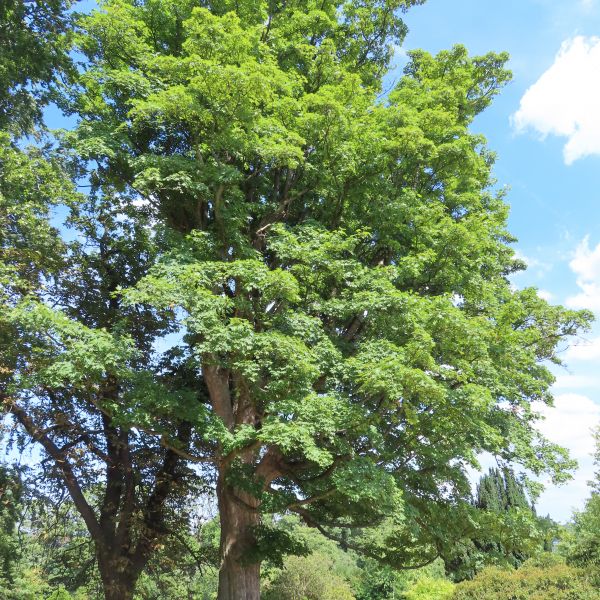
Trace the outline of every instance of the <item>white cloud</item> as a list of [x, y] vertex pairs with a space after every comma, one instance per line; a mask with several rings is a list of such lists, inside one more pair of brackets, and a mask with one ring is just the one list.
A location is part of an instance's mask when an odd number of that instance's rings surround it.
[[567, 164], [588, 155], [600, 154], [600, 70], [600, 38], [579, 36], [564, 41], [550, 68], [525, 93], [521, 100], [519, 109], [512, 117], [513, 126], [519, 133], [529, 128], [537, 131], [544, 137], [550, 134], [568, 138], [564, 150], [564, 159]]
[[538, 289], [537, 291], [537, 295], [542, 299], [548, 301], [546, 302], [551, 302], [554, 298], [554, 294], [547, 290], [542, 289]]
[[599, 337], [587, 340], [581, 340], [569, 347], [565, 354], [566, 361], [577, 360], [587, 361], [592, 360], [600, 360], [600, 337]]
[[538, 514], [549, 513], [555, 518], [565, 521], [570, 517], [573, 508], [580, 509], [589, 493], [587, 482], [593, 478], [594, 470], [592, 455], [594, 448], [594, 440], [591, 430], [600, 423], [600, 406], [584, 395], [568, 393], [556, 396], [554, 408], [543, 405], [535, 407], [546, 417], [538, 426], [540, 430], [548, 439], [565, 447], [570, 451], [571, 457], [578, 460], [579, 467], [574, 479], [565, 486], [560, 487], [548, 486], [538, 501]]
[[572, 308], [586, 308], [596, 311], [600, 311], [600, 243], [594, 248], [590, 248], [588, 235], [587, 235], [577, 247], [573, 257], [569, 264], [571, 269], [577, 277], [576, 282], [581, 291], [575, 295], [566, 299], [566, 305]]
[[600, 421], [600, 406], [584, 395], [572, 393], [566, 393], [555, 396], [555, 407], [549, 407], [543, 404], [534, 406], [545, 418], [538, 425], [539, 430], [550, 440], [569, 449], [573, 458], [580, 459], [587, 459], [594, 450], [594, 441], [591, 431]]
[[[567, 374], [563, 374], [556, 377], [553, 387], [556, 390], [568, 390], [581, 389], [600, 388], [600, 377], [596, 376]], [[572, 358], [576, 360], [577, 359], [569, 355], [568, 351], [565, 359], [569, 360]]]

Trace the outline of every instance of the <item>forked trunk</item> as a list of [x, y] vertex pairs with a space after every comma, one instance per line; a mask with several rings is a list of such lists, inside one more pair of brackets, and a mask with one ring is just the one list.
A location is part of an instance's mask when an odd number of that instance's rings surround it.
[[258, 525], [260, 521], [258, 509], [258, 502], [251, 495], [230, 488], [220, 476], [217, 489], [221, 528], [220, 549], [221, 564], [219, 574], [219, 581], [218, 600], [260, 600], [260, 562], [249, 562], [249, 554], [255, 546], [254, 527]]

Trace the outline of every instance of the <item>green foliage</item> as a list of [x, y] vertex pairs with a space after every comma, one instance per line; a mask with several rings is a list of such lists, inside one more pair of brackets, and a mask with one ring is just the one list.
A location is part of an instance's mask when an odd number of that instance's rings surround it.
[[499, 512], [514, 508], [531, 509], [530, 505], [521, 482], [517, 481], [513, 472], [507, 469], [502, 472], [498, 469], [490, 469], [489, 473], [481, 478], [477, 487], [477, 491], [476, 506], [481, 509], [490, 511]]
[[60, 588], [53, 592], [48, 596], [48, 600], [72, 600], [72, 596], [66, 591], [64, 587], [61, 586]]
[[34, 568], [30, 568], [19, 572], [12, 583], [0, 582], [0, 590], [2, 597], [8, 600], [38, 600], [51, 591], [47, 582], [43, 578], [39, 570]]
[[95, 600], [96, 579], [94, 569], [94, 551], [89, 537], [81, 520], [71, 504], [66, 501], [54, 506], [54, 499], [44, 499], [41, 490], [31, 490], [27, 472], [21, 478], [21, 494], [13, 498], [12, 510], [19, 516], [19, 535], [14, 535], [11, 559], [11, 577], [0, 580], [0, 597], [10, 600], [45, 600], [49, 597], [65, 598], [79, 600]]
[[597, 600], [600, 596], [600, 592], [589, 580], [583, 572], [556, 561], [553, 565], [544, 567], [526, 563], [519, 570], [505, 570], [494, 567], [487, 568], [471, 581], [460, 583], [456, 588], [451, 600], [505, 600], [509, 598], [516, 600]]
[[70, 63], [68, 54], [71, 29], [67, 11], [72, 4], [72, 0], [4, 0], [0, 5], [0, 131], [10, 130], [14, 134], [31, 133], [34, 123], [40, 119], [41, 113], [38, 101], [49, 84], [58, 79], [59, 75]]
[[76, 199], [73, 186], [61, 168], [61, 163], [58, 159], [49, 157], [40, 149], [32, 148], [21, 150], [15, 147], [6, 133], [0, 131], [0, 245], [2, 260], [0, 264], [0, 298], [3, 302], [17, 294], [32, 293], [40, 283], [40, 278], [58, 270], [63, 266], [64, 243], [60, 240], [58, 232], [49, 222], [52, 209], [60, 204], [71, 205]]
[[[566, 555], [568, 563], [585, 569], [593, 574], [597, 582], [600, 581], [600, 473], [596, 472], [593, 480], [589, 483], [592, 489], [592, 494], [586, 502], [584, 509], [574, 514], [572, 523], [566, 532], [560, 546], [561, 552]], [[596, 440], [595, 463], [596, 467], [600, 467], [600, 428], [595, 431]]]
[[[152, 205], [160, 222], [181, 234], [144, 279], [123, 294], [128, 304], [175, 310], [184, 342], [199, 367], [229, 374], [233, 394], [244, 394], [252, 420], [234, 426], [214, 409], [197, 420], [200, 435], [223, 448], [223, 454], [242, 455], [248, 447], [269, 449], [294, 470], [279, 469], [277, 487], [271, 487], [258, 498], [264, 511], [294, 510], [310, 523], [380, 523], [390, 514], [430, 517], [451, 514], [451, 508], [430, 511], [416, 499], [428, 494], [441, 504], [466, 502], [467, 484], [463, 468], [485, 450], [538, 472], [548, 468], [559, 480], [572, 465], [561, 450], [538, 439], [528, 402], [549, 399], [550, 374], [539, 361], [556, 359], [553, 342], [584, 325], [589, 315], [548, 306], [533, 290], [511, 292], [505, 276], [520, 267], [507, 243], [505, 204], [491, 192], [491, 155], [467, 127], [509, 77], [502, 54], [470, 58], [461, 46], [435, 56], [414, 52], [406, 74], [385, 105], [378, 102], [364, 72], [347, 62], [353, 54], [340, 51], [331, 5], [322, 8], [319, 25], [297, 7], [273, 17], [266, 32], [251, 5], [229, 12], [221, 8], [193, 9], [181, 3], [179, 37], [174, 51], [173, 28], [149, 19], [149, 8], [115, 0], [84, 20], [82, 46], [92, 64], [76, 103], [83, 124], [68, 139], [76, 153], [103, 166], [100, 181], [142, 194]], [[289, 59], [307, 52], [306, 40], [293, 29], [299, 21], [321, 39], [312, 66]], [[425, 538], [449, 525], [432, 522], [423, 530], [413, 522], [411, 533], [428, 550], [449, 540]], [[231, 481], [257, 494], [252, 467], [239, 470], [231, 459]], [[407, 558], [404, 543], [395, 550], [364, 549], [399, 563]], [[419, 466], [380, 469], [378, 464], [403, 464], [398, 457], [415, 455]], [[128, 51], [115, 51], [115, 32]], [[365, 436], [369, 441], [369, 456], [360, 453]], [[301, 506], [298, 497], [323, 498]], [[435, 490], [452, 489], [443, 499]]]
[[439, 560], [421, 569], [398, 571], [373, 559], [366, 558], [348, 549], [360, 535], [358, 531], [345, 529], [341, 535], [343, 540], [341, 548], [313, 529], [300, 525], [296, 519], [288, 517], [279, 522], [277, 526], [287, 530], [305, 545], [311, 553], [301, 560], [296, 557], [286, 557], [282, 568], [275, 566], [269, 560], [263, 567], [265, 582], [264, 591], [274, 598], [281, 597], [287, 599], [297, 585], [304, 590], [303, 594], [309, 598], [318, 597], [328, 579], [337, 583], [344, 582], [357, 600], [381, 600], [401, 598], [410, 590], [423, 594], [437, 590], [451, 589], [451, 585], [445, 578], [443, 562]]
[[594, 495], [587, 502], [583, 511], [575, 515], [573, 528], [569, 533], [564, 541], [568, 559], [571, 564], [592, 569], [597, 571], [600, 566], [600, 539], [598, 526], [600, 523], [600, 500], [598, 496]]
[[0, 582], [13, 583], [13, 567], [18, 558], [18, 541], [16, 537], [16, 525], [19, 518], [19, 511], [22, 492], [22, 486], [19, 473], [0, 464]]
[[419, 573], [414, 571], [408, 572], [402, 572], [395, 570], [388, 565], [382, 564], [375, 560], [371, 559], [360, 558], [358, 562], [360, 569], [356, 576], [356, 582], [353, 586], [356, 594], [357, 600], [379, 600], [392, 598], [401, 598], [403, 593], [414, 580], [414, 575]]
[[172, 571], [169, 571], [162, 565], [157, 572], [143, 573], [136, 588], [135, 600], [177, 600], [183, 598], [192, 598], [200, 600], [212, 600], [216, 598], [217, 584], [217, 571], [213, 569], [208, 569], [191, 573], [185, 568], [181, 569], [176, 568]]
[[275, 578], [269, 582], [262, 596], [267, 600], [354, 600], [355, 598], [349, 585], [339, 576], [332, 571], [332, 560], [325, 554], [315, 552], [306, 557], [290, 556], [285, 559], [283, 568]]
[[422, 578], [417, 581], [405, 592], [404, 597], [407, 600], [449, 600], [452, 596], [455, 585], [445, 579]]
[[[0, 398], [28, 436], [40, 442], [55, 466], [43, 475], [67, 488], [92, 537], [104, 581], [130, 595], [141, 568], [170, 537], [191, 543], [191, 517], [185, 508], [203, 479], [217, 484], [223, 545], [241, 565], [298, 547], [291, 537], [263, 526], [269, 514], [292, 513], [349, 549], [394, 566], [414, 568], [480, 536], [511, 552], [531, 536], [532, 521], [515, 488], [505, 490], [510, 511], [478, 511], [471, 505], [468, 472], [482, 452], [562, 482], [573, 466], [564, 450], [542, 439], [531, 403], [551, 403], [549, 362], [559, 363], [557, 343], [587, 327], [592, 315], [549, 305], [532, 289], [513, 291], [508, 276], [524, 266], [515, 256], [506, 226], [508, 209], [492, 178], [493, 156], [471, 124], [510, 78], [504, 53], [471, 57], [461, 45], [435, 55], [414, 51], [397, 86], [381, 101], [382, 82], [394, 49], [407, 33], [401, 14], [421, 0], [267, 2], [263, 0], [106, 0], [89, 15], [77, 17], [76, 45], [87, 60], [57, 101], [78, 120], [74, 130], [60, 134], [57, 152], [16, 150], [7, 136], [2, 151], [0, 222], [10, 226], [0, 234], [1, 335]], [[23, 47], [1, 92], [15, 111], [22, 90], [66, 74], [65, 2], [22, 3], [8, 2], [8, 30], [28, 21], [19, 44], [41, 44], [39, 71]], [[350, 597], [347, 584], [331, 576], [332, 563], [315, 559], [316, 551], [305, 557], [288, 557], [272, 585], [277, 594], [304, 586], [308, 595]], [[70, 237], [49, 225], [54, 205], [66, 211]], [[89, 180], [85, 196], [73, 194], [73, 181]], [[162, 593], [156, 578], [144, 584], [147, 595]], [[23, 124], [35, 120], [35, 112], [20, 105]]]
[[268, 560], [277, 567], [283, 567], [283, 558], [287, 555], [305, 556], [310, 552], [305, 542], [293, 535], [287, 530], [283, 528], [262, 523], [253, 530], [254, 536], [256, 540], [256, 544], [252, 551], [245, 556], [245, 560], [252, 562], [261, 562], [264, 560]]
[[525, 490], [524, 478], [518, 479], [510, 469], [492, 469], [480, 479], [474, 501], [474, 511], [470, 514], [473, 521], [471, 540], [464, 540], [444, 555], [447, 569], [455, 581], [471, 578], [485, 566], [493, 565], [517, 567], [531, 556], [537, 556], [541, 551], [551, 552], [558, 528], [557, 524], [549, 517], [541, 518], [537, 516]]

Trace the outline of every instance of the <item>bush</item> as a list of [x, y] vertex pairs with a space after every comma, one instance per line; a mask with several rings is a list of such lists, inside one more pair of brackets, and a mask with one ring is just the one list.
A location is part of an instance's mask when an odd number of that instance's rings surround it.
[[306, 557], [290, 556], [285, 559], [283, 568], [266, 587], [265, 591], [262, 596], [264, 600], [355, 600], [352, 590], [345, 580], [332, 571], [332, 560], [326, 555], [316, 552]]
[[487, 568], [472, 580], [457, 585], [452, 600], [600, 600], [600, 593], [586, 577], [583, 572], [557, 561], [546, 561], [547, 566], [543, 566], [541, 561], [529, 561], [517, 570], [510, 570], [495, 568]]
[[567, 535], [563, 545], [563, 550], [567, 555], [567, 561], [574, 566], [589, 569], [593, 569], [597, 572], [600, 571], [600, 494], [594, 493], [587, 502], [584, 510], [574, 515], [573, 530]]
[[455, 585], [449, 581], [444, 579], [424, 578], [417, 581], [409, 588], [405, 594], [406, 600], [448, 600], [451, 598]]
[[60, 587], [49, 595], [48, 600], [72, 600], [72, 596], [62, 585]]

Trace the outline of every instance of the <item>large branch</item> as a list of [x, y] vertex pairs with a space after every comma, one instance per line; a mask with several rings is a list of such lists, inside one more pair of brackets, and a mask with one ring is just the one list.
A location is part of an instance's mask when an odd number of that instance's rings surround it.
[[[165, 503], [177, 478], [177, 469], [182, 459], [172, 450], [166, 449], [162, 466], [155, 476], [154, 488], [149, 496], [143, 511], [143, 529], [132, 559], [133, 571], [139, 573], [144, 568], [154, 548], [156, 541], [166, 533], [164, 522]], [[191, 422], [183, 421], [180, 426], [176, 435], [178, 443], [185, 447], [189, 444], [192, 432]]]
[[366, 315], [364, 313], [355, 316], [348, 324], [345, 329], [341, 337], [347, 342], [351, 342], [354, 341], [362, 329], [366, 319]]
[[[309, 505], [332, 496], [338, 490], [334, 488], [331, 488], [321, 493], [302, 499], [297, 499], [293, 502], [289, 503], [286, 508], [290, 510], [300, 507]], [[276, 490], [271, 490], [275, 493], [276, 493]]]
[[44, 430], [39, 428], [25, 410], [13, 400], [5, 396], [0, 397], [3, 401], [10, 406], [10, 410], [17, 420], [34, 440], [41, 444], [44, 449], [53, 460], [61, 472], [68, 491], [76, 507], [83, 519], [92, 538], [98, 541], [102, 539], [102, 531], [94, 512], [84, 496], [72, 466], [68, 460], [66, 454], [52, 441]]
[[[301, 516], [305, 523], [310, 527], [314, 527], [325, 537], [361, 554], [369, 557], [381, 562], [383, 562], [385, 557], [380, 556], [378, 553], [357, 544], [348, 541], [348, 540], [336, 535], [329, 531], [320, 523], [307, 511], [300, 507], [291, 507], [290, 510]], [[436, 550], [436, 553], [422, 562], [414, 565], [393, 565], [395, 569], [402, 570], [417, 570], [425, 567], [431, 564], [441, 555]]]
[[216, 415], [222, 419], [226, 427], [231, 431], [235, 424], [232, 401], [229, 385], [229, 372], [213, 362], [213, 357], [209, 355], [204, 358], [202, 365], [202, 373], [208, 389], [212, 406]]
[[129, 432], [126, 431], [121, 434], [123, 443], [121, 450], [122, 470], [123, 481], [124, 487], [118, 525], [116, 531], [116, 541], [120, 548], [130, 547], [130, 535], [132, 520], [136, 506], [135, 490], [136, 486], [136, 479], [131, 458], [131, 451], [129, 443]]
[[112, 423], [112, 419], [103, 413], [102, 418], [106, 442], [107, 454], [109, 459], [106, 466], [106, 484], [100, 512], [100, 525], [106, 537], [110, 539], [111, 545], [115, 538], [117, 525], [117, 516], [121, 507], [122, 498], [125, 482], [123, 467], [123, 446], [128, 445], [127, 432], [119, 431]]

